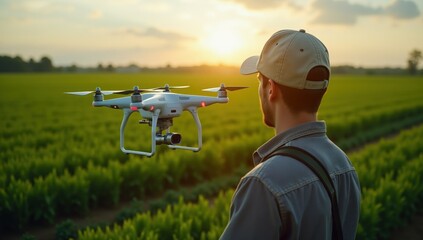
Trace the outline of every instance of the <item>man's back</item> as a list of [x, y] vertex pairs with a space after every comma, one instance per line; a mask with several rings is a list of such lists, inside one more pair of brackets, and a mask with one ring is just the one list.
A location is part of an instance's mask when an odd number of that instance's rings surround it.
[[[272, 138], [255, 152], [254, 157], [256, 167], [247, 174], [240, 182], [231, 207], [231, 221], [224, 233], [224, 240], [231, 236], [235, 239], [331, 239], [332, 233], [332, 226], [331, 203], [328, 194], [317, 176], [308, 168], [297, 160], [284, 156], [275, 156], [261, 163], [262, 159], [269, 155], [278, 147], [283, 145], [294, 146], [304, 149], [319, 159], [328, 171], [334, 183], [337, 193], [341, 220], [345, 239], [354, 239], [358, 220], [360, 193], [358, 178], [353, 167], [345, 154], [327, 138], [324, 122], [313, 122], [298, 126]], [[239, 216], [240, 212], [245, 215], [245, 208], [249, 208], [250, 216]], [[245, 236], [240, 237], [239, 232], [245, 232]], [[252, 223], [246, 223], [251, 219]]]

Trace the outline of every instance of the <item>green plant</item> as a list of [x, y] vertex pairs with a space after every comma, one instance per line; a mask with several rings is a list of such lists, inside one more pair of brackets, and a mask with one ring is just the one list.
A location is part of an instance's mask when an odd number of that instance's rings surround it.
[[64, 240], [73, 239], [77, 239], [78, 235], [77, 234], [77, 227], [75, 223], [71, 220], [70, 221], [69, 219], [64, 221], [58, 225], [56, 227], [55, 239], [58, 240]]

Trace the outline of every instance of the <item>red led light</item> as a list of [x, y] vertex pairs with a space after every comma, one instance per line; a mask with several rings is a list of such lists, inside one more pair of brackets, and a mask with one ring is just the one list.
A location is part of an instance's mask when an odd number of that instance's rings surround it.
[[152, 106], [150, 107], [150, 111], [152, 111], [156, 108], [153, 106]]
[[135, 106], [131, 106], [130, 109], [133, 111], [137, 111], [139, 109]]
[[206, 104], [203, 100], [201, 103], [202, 108], [203, 107], [207, 106], [206, 105]]

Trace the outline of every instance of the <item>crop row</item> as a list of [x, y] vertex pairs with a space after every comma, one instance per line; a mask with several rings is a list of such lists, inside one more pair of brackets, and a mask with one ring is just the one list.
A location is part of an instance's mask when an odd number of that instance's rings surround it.
[[[362, 200], [357, 239], [386, 239], [392, 229], [399, 226], [412, 216], [423, 199], [423, 145], [423, 126], [405, 131], [394, 139], [384, 140], [368, 147], [354, 154], [350, 157], [358, 173], [362, 189]], [[79, 239], [83, 240], [106, 239], [217, 239], [223, 230], [228, 219], [229, 205], [233, 191], [227, 191], [210, 203], [200, 196], [198, 204], [180, 202], [172, 206], [168, 206], [165, 211], [160, 211], [155, 216], [148, 212], [138, 215], [131, 219], [126, 220], [123, 224], [105, 228], [89, 228], [79, 232]]]
[[357, 234], [357, 239], [387, 239], [389, 235], [390, 231], [405, 224], [410, 217], [417, 211], [418, 206], [422, 206], [423, 196], [423, 126], [406, 131], [397, 138], [382, 141], [376, 145], [370, 146], [364, 151], [359, 152], [351, 156], [353, 162], [359, 175], [362, 191], [362, 204], [360, 218], [360, 222]]
[[218, 197], [214, 199], [213, 203], [200, 196], [197, 203], [184, 203], [182, 197], [178, 203], [168, 207], [164, 210], [159, 210], [154, 216], [149, 212], [136, 215], [134, 218], [124, 221], [122, 225], [115, 225], [104, 229], [98, 228], [88, 228], [79, 233], [78, 239], [88, 239], [92, 240], [109, 239], [146, 239], [150, 240], [167, 239], [185, 239], [189, 240], [198, 239], [218, 239], [224, 229], [225, 225], [228, 220], [229, 202], [233, 194], [233, 190], [221, 192]]

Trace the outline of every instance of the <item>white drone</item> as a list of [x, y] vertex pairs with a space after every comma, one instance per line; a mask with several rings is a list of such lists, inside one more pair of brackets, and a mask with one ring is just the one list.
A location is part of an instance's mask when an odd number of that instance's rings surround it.
[[[124, 113], [120, 129], [120, 148], [122, 152], [129, 154], [134, 154], [151, 157], [156, 153], [156, 145], [165, 144], [170, 148], [190, 150], [196, 152], [200, 151], [202, 144], [202, 127], [198, 116], [197, 107], [205, 107], [217, 103], [228, 103], [227, 90], [232, 91], [247, 88], [245, 87], [226, 87], [222, 83], [220, 87], [204, 89], [202, 91], [217, 92], [217, 97], [212, 97], [195, 95], [177, 94], [170, 91], [170, 89], [177, 89], [186, 88], [190, 86], [169, 86], [167, 83], [165, 86], [151, 89], [139, 89], [137, 85], [131, 90], [121, 90], [103, 91], [98, 87], [93, 91], [71, 92], [66, 92], [66, 94], [80, 95], [81, 96], [94, 93], [94, 100], [91, 104], [95, 107], [109, 107], [115, 109], [122, 109]], [[151, 152], [140, 151], [125, 149], [124, 142], [124, 130], [130, 115], [138, 111], [143, 118], [139, 123], [151, 125], [151, 137], [152, 143], [151, 148]], [[195, 121], [198, 132], [198, 143], [196, 147], [182, 146], [176, 145], [181, 142], [182, 138], [180, 134], [170, 132], [170, 127], [173, 126], [173, 117], [179, 117], [184, 110], [190, 111]], [[109, 95], [112, 94], [133, 94], [129, 97], [124, 97], [104, 100], [104, 95]]]

